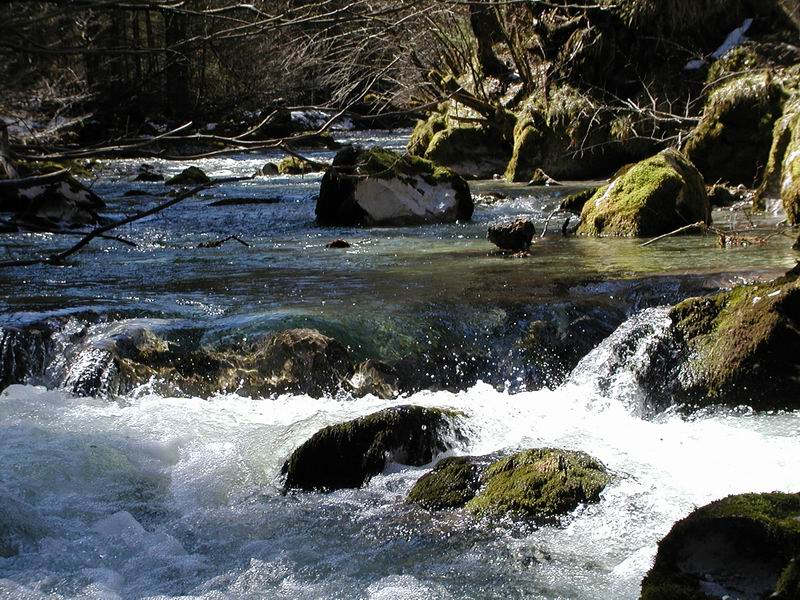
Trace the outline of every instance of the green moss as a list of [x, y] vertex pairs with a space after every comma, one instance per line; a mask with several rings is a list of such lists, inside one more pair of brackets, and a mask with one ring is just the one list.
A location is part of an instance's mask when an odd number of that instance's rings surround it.
[[560, 206], [561, 210], [571, 212], [579, 215], [585, 205], [597, 192], [599, 188], [594, 187], [590, 187], [570, 195], [562, 201]]
[[478, 465], [473, 457], [449, 457], [440, 461], [432, 471], [419, 479], [409, 493], [407, 502], [419, 504], [426, 508], [433, 510], [462, 507], [473, 498], [479, 486], [479, 480]]
[[781, 116], [784, 98], [782, 87], [766, 75], [744, 75], [727, 82], [712, 93], [704, 111], [703, 117], [686, 144], [685, 153], [709, 182], [723, 181], [732, 184], [743, 184], [749, 187], [756, 187], [767, 165], [772, 144], [774, 123]]
[[282, 159], [278, 165], [278, 172], [283, 175], [297, 175], [310, 173], [318, 171], [320, 169], [309, 162], [293, 156], [289, 156]]
[[511, 159], [508, 164], [505, 175], [507, 180], [513, 182], [527, 182], [533, 170], [541, 165], [543, 161], [543, 147], [545, 136], [540, 125], [537, 124], [535, 119], [530, 117], [523, 117], [518, 120], [514, 130], [514, 146]]
[[517, 515], [547, 520], [575, 509], [581, 503], [597, 501], [602, 491], [611, 479], [602, 464], [583, 453], [550, 449], [536, 449], [521, 452], [491, 464], [481, 478], [483, 487], [479, 493], [465, 505], [467, 509], [480, 516], [501, 516], [507, 514]]
[[424, 157], [433, 137], [439, 132], [447, 128], [445, 116], [439, 113], [434, 113], [426, 120], [419, 120], [414, 128], [407, 146], [408, 153], [414, 156]]
[[[724, 565], [727, 561], [752, 562], [763, 578], [776, 577], [775, 593], [796, 586], [796, 562], [791, 560], [800, 549], [800, 494], [771, 493], [731, 496], [702, 507], [677, 523], [660, 543], [654, 566], [644, 579], [642, 585], [642, 600], [708, 600], [700, 586], [700, 579], [707, 577], [724, 584], [725, 572], [710, 572], [709, 561]], [[778, 568], [776, 573], [763, 572], [771, 568]], [[752, 590], [759, 594], [763, 590]], [[744, 592], [749, 598], [753, 594]]]
[[689, 367], [693, 374], [694, 392], [702, 403], [723, 402], [733, 405], [745, 403], [757, 408], [790, 408], [798, 405], [796, 383], [797, 357], [800, 352], [800, 290], [797, 283], [790, 278], [762, 285], [742, 286], [709, 297], [688, 299], [672, 309], [671, 316], [677, 331], [692, 351]]
[[800, 556], [793, 559], [782, 573], [779, 579], [772, 597], [775, 600], [790, 600], [800, 598]]
[[70, 160], [61, 162], [45, 161], [19, 161], [16, 165], [24, 175], [40, 175], [47, 174], [67, 169], [74, 176], [84, 178], [91, 178], [93, 175], [91, 167], [93, 163], [82, 161]]
[[581, 214], [580, 234], [597, 236], [602, 235], [641, 237], [654, 236], [674, 230], [684, 225], [701, 221], [710, 222], [710, 209], [704, 183], [701, 176], [685, 158], [672, 150], [661, 153], [630, 168], [608, 186], [599, 189], [585, 205]]

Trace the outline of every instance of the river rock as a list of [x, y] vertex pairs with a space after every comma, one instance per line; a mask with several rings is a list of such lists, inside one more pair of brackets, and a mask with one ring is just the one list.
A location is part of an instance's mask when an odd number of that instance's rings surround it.
[[792, 409], [800, 408], [800, 284], [794, 274], [776, 281], [758, 285], [742, 286], [710, 296], [691, 298], [675, 306], [670, 313], [676, 336], [685, 346], [683, 371], [678, 378], [683, 384], [682, 396], [691, 402], [702, 404], [722, 403], [732, 406], [746, 404], [757, 409], [785, 408]]
[[442, 130], [435, 133], [424, 153], [424, 158], [443, 166], [468, 179], [486, 179], [504, 171], [511, 154], [511, 148], [503, 142], [502, 137], [496, 132], [490, 129], [479, 127], [455, 127]]
[[166, 181], [166, 185], [182, 185], [186, 186], [193, 185], [202, 185], [210, 183], [211, 179], [206, 174], [206, 173], [196, 166], [191, 166]]
[[510, 222], [493, 224], [489, 227], [487, 235], [488, 240], [502, 250], [506, 251], [517, 252], [527, 250], [531, 245], [533, 238], [536, 233], [534, 223], [528, 219], [520, 218]]
[[156, 171], [154, 166], [150, 164], [144, 163], [139, 166], [137, 173], [133, 180], [137, 182], [157, 182], [164, 181], [164, 175]]
[[280, 161], [278, 165], [278, 173], [284, 175], [301, 175], [315, 172], [321, 170], [311, 163], [302, 159], [293, 156], [289, 156]]
[[673, 150], [666, 150], [625, 170], [608, 185], [599, 189], [585, 205], [581, 214], [581, 223], [578, 229], [578, 234], [599, 236], [654, 237], [693, 223], [702, 222], [709, 224], [711, 220], [710, 207], [703, 178], [694, 166], [681, 154]]
[[654, 565], [642, 582], [641, 600], [701, 600], [714, 598], [771, 599], [782, 600], [797, 599], [799, 591], [798, 562], [800, 555], [800, 494], [768, 493], [730, 496], [700, 508], [675, 524], [667, 536], [660, 542]]
[[379, 398], [389, 399], [396, 398], [400, 392], [399, 375], [393, 367], [381, 361], [370, 359], [357, 365], [349, 382], [354, 396], [360, 396], [373, 395]]
[[770, 76], [762, 73], [748, 74], [729, 79], [711, 93], [700, 122], [689, 138], [685, 150], [687, 156], [708, 182], [723, 182], [734, 185], [743, 184], [749, 187], [755, 187], [767, 162], [772, 143], [773, 125], [781, 115], [783, 99], [780, 87], [772, 81]]
[[741, 199], [726, 186], [717, 184], [707, 188], [707, 193], [711, 207], [728, 207]]
[[598, 189], [595, 187], [591, 187], [568, 195], [560, 204], [560, 210], [580, 215], [586, 203], [594, 196]]
[[397, 406], [320, 430], [293, 452], [281, 470], [286, 476], [285, 489], [328, 490], [360, 487], [372, 477], [382, 472], [389, 462], [418, 466], [430, 463], [436, 455], [449, 449], [453, 436], [460, 435], [455, 420], [456, 415], [440, 409], [411, 406]]
[[275, 176], [280, 173], [278, 165], [272, 162], [268, 162], [261, 168], [259, 174], [265, 176]]
[[439, 113], [434, 113], [426, 120], [419, 120], [411, 134], [407, 147], [408, 152], [412, 155], [420, 157], [424, 157], [433, 137], [438, 133], [447, 129], [447, 124], [446, 117]]
[[25, 228], [44, 229], [72, 228], [97, 224], [99, 220], [98, 212], [106, 206], [103, 200], [95, 193], [65, 172], [55, 180], [47, 180], [43, 183], [22, 184], [16, 187], [0, 187], [0, 212], [13, 213], [15, 222]]
[[413, 225], [471, 220], [474, 207], [469, 187], [460, 176], [427, 160], [397, 153], [380, 148], [347, 147], [337, 154], [330, 169], [324, 175], [316, 208], [317, 221], [324, 225]]
[[331, 249], [343, 249], [350, 248], [351, 244], [347, 241], [340, 239], [331, 241], [324, 247]]
[[523, 451], [492, 462], [485, 457], [466, 457], [442, 460], [432, 471], [417, 482], [409, 494], [408, 500], [432, 509], [464, 507], [475, 515], [497, 517], [508, 515], [539, 520], [549, 520], [570, 512], [581, 504], [598, 501], [601, 493], [611, 479], [606, 469], [599, 461], [582, 452], [543, 448]]
[[561, 184], [557, 181], [548, 175], [541, 169], [537, 168], [528, 182], [528, 186], [560, 186]]
[[800, 96], [796, 96], [793, 100], [787, 103], [782, 117], [776, 121], [773, 133], [773, 141], [766, 170], [762, 184], [756, 196], [756, 207], [764, 208], [766, 197], [780, 197], [789, 222], [794, 225], [800, 224]]

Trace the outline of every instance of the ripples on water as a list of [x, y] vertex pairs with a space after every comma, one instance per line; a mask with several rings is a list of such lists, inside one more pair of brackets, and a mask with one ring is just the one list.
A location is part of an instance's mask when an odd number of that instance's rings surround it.
[[[670, 410], [644, 420], [634, 371], [647, 357], [648, 344], [663, 333], [663, 309], [649, 309], [622, 326], [647, 331], [625, 354], [607, 352], [613, 339], [582, 361], [567, 383], [555, 389], [509, 394], [481, 382], [461, 392], [421, 392], [393, 403], [373, 398], [316, 400], [296, 395], [261, 401], [230, 394], [208, 399], [159, 397], [145, 386], [117, 401], [83, 398], [34, 386], [11, 386], [0, 395], [0, 525], [21, 544], [19, 556], [0, 558], [0, 599], [245, 598], [442, 599], [473, 598], [635, 598], [661, 538], [675, 521], [697, 506], [731, 493], [800, 489], [800, 415], [707, 410], [688, 419]], [[296, 322], [341, 323], [341, 332], [384, 328], [394, 336], [408, 322], [421, 331], [443, 305], [452, 319], [467, 307], [490, 322], [503, 318], [498, 303], [551, 301], [562, 293], [636, 297], [625, 286], [598, 280], [670, 272], [727, 273], [722, 284], [754, 271], [791, 266], [790, 241], [775, 239], [765, 249], [715, 251], [713, 239], [685, 238], [644, 250], [630, 240], [541, 240], [529, 259], [510, 260], [491, 255], [484, 238], [487, 221], [527, 213], [541, 224], [564, 192], [509, 187], [513, 201], [478, 208], [474, 224], [408, 229], [320, 229], [313, 226], [313, 199], [320, 177], [260, 179], [212, 191], [213, 196], [281, 195], [279, 205], [210, 209], [206, 197], [118, 232], [140, 243], [134, 250], [99, 241], [69, 267], [11, 271], [0, 284], [0, 325], [11, 326], [88, 310], [103, 315], [163, 317], [205, 329], [215, 339], [234, 333], [245, 336]], [[457, 408], [465, 413], [469, 440], [456, 454], [479, 454], [539, 446], [584, 450], [603, 461], [616, 476], [598, 504], [582, 508], [558, 526], [526, 527], [518, 524], [478, 522], [460, 511], [431, 514], [402, 502], [413, 483], [429, 469], [392, 466], [362, 489], [326, 494], [279, 494], [278, 470], [290, 451], [321, 427], [400, 403]], [[249, 174], [271, 157], [244, 156], [197, 163], [215, 177]], [[132, 187], [161, 186], [126, 182], [139, 162], [123, 161], [95, 185], [111, 199]], [[10, 237], [8, 252], [18, 255], [65, 244], [63, 238], [28, 234]], [[199, 250], [197, 244], [235, 231], [254, 246]], [[323, 244], [340, 236], [355, 242], [352, 250], [332, 254]], [[120, 215], [152, 201], [127, 198], [111, 202]], [[401, 148], [403, 136], [371, 139]], [[184, 165], [159, 163], [169, 175]], [[331, 160], [331, 153], [311, 153], [317, 160]]]

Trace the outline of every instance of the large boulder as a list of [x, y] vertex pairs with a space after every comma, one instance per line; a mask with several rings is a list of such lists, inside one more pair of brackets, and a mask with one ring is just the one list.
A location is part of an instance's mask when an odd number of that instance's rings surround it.
[[447, 124], [446, 117], [439, 113], [434, 113], [426, 120], [419, 120], [411, 134], [407, 147], [409, 154], [423, 158], [434, 136], [441, 131], [447, 129]]
[[800, 222], [800, 95], [787, 104], [783, 116], [776, 121], [772, 139], [773, 140], [763, 181], [756, 198], [756, 204], [763, 208], [766, 198], [774, 196], [781, 198], [784, 209], [791, 224], [796, 225]]
[[757, 409], [786, 408], [791, 409], [800, 408], [800, 285], [796, 279], [790, 278], [766, 284], [742, 286], [715, 295], [688, 299], [673, 308], [670, 315], [676, 337], [684, 346], [682, 370], [678, 378], [682, 385], [680, 396], [690, 402], [702, 404], [723, 403], [729, 405], [747, 404]]
[[281, 160], [277, 168], [279, 174], [286, 175], [300, 175], [312, 173], [321, 170], [313, 164], [305, 160], [293, 156], [289, 156]]
[[686, 155], [709, 183], [723, 182], [734, 185], [742, 184], [755, 188], [767, 164], [772, 142], [773, 125], [781, 114], [783, 101], [780, 86], [772, 82], [768, 75], [758, 74], [738, 77], [717, 88], [711, 95], [700, 122], [689, 138], [685, 148]]
[[0, 186], [0, 213], [7, 212], [13, 214], [15, 221], [26, 228], [45, 229], [71, 228], [97, 224], [99, 220], [98, 211], [105, 207], [103, 200], [95, 193], [67, 173], [57, 173], [43, 179], [32, 180], [26, 184], [23, 179], [17, 186]]
[[496, 174], [504, 172], [511, 155], [511, 149], [503, 140], [500, 134], [488, 128], [466, 127], [446, 128], [434, 134], [424, 154], [424, 158], [447, 167], [467, 179], [484, 179], [491, 178]]
[[166, 185], [178, 185], [187, 186], [208, 184], [212, 181], [203, 170], [195, 166], [190, 166], [182, 171], [182, 172], [164, 181]]
[[798, 598], [798, 558], [800, 554], [800, 494], [770, 493], [730, 496], [698, 509], [676, 524], [660, 543], [654, 565], [642, 582], [641, 600], [708, 600], [726, 598], [790, 600]]
[[471, 220], [474, 207], [469, 187], [460, 176], [427, 160], [375, 147], [368, 149], [353, 146], [344, 149], [335, 156], [332, 167], [324, 174], [316, 207], [317, 222], [324, 225], [411, 225]]
[[667, 233], [686, 225], [699, 222], [709, 224], [711, 220], [710, 206], [703, 178], [694, 166], [681, 154], [673, 150], [667, 150], [623, 170], [609, 185], [599, 189], [583, 207], [578, 233], [583, 235], [606, 236], [649, 237]]
[[320, 430], [293, 452], [281, 470], [286, 476], [285, 488], [290, 489], [317, 490], [329, 490], [360, 487], [372, 477], [382, 472], [388, 462], [419, 466], [430, 463], [436, 455], [449, 449], [451, 442], [459, 432], [455, 421], [456, 415], [443, 410], [413, 406], [399, 406], [386, 409], [348, 422], [330, 426]]
[[539, 520], [550, 520], [572, 511], [581, 504], [598, 501], [601, 493], [611, 479], [606, 469], [599, 461], [582, 452], [545, 448], [527, 450], [492, 462], [485, 458], [465, 457], [442, 460], [432, 471], [417, 482], [409, 494], [408, 500], [431, 509], [464, 507], [475, 515], [497, 517], [508, 515]]

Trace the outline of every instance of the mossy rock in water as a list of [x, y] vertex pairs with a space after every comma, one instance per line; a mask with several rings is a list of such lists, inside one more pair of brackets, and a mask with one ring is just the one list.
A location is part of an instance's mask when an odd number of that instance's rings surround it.
[[798, 571], [796, 558], [800, 553], [800, 494], [770, 493], [730, 496], [696, 510], [675, 525], [660, 543], [654, 565], [642, 582], [641, 600], [711, 600], [717, 597], [798, 599]]
[[761, 185], [756, 195], [755, 202], [757, 208], [764, 208], [766, 197], [780, 197], [789, 222], [794, 225], [800, 224], [800, 94], [786, 104], [783, 116], [776, 121], [773, 133], [773, 139], [766, 171]]
[[201, 185], [210, 183], [211, 179], [206, 174], [206, 173], [196, 166], [191, 166], [184, 170], [180, 173], [169, 179], [164, 183], [167, 185]]
[[800, 407], [800, 285], [793, 275], [767, 284], [742, 286], [710, 296], [689, 299], [675, 306], [670, 314], [677, 336], [689, 348], [681, 379], [684, 384], [684, 395], [689, 401], [704, 405], [718, 403], [734, 406], [745, 404], [757, 409], [794, 409]]
[[598, 189], [595, 187], [591, 187], [569, 195], [560, 203], [560, 209], [575, 214], [580, 215], [586, 203], [594, 196]]
[[446, 117], [439, 113], [434, 113], [426, 120], [418, 120], [407, 145], [408, 153], [414, 156], [424, 157], [433, 138], [437, 133], [446, 129], [447, 127]]
[[572, 511], [582, 503], [598, 501], [601, 493], [611, 479], [602, 463], [582, 452], [551, 449], [534, 449], [521, 452], [493, 463], [483, 474], [481, 480], [482, 487], [480, 492], [466, 504], [466, 508], [476, 515], [487, 516], [518, 515], [547, 520]]
[[766, 167], [770, 151], [774, 123], [781, 116], [784, 99], [781, 88], [768, 75], [742, 75], [717, 89], [710, 96], [701, 120], [691, 135], [685, 149], [687, 156], [709, 182], [722, 182], [756, 187]]
[[283, 175], [298, 175], [312, 173], [320, 170], [319, 168], [309, 162], [293, 156], [289, 156], [280, 161], [278, 165], [278, 172]]
[[400, 406], [390, 408], [347, 422], [327, 427], [319, 431], [294, 451], [281, 470], [286, 476], [285, 488], [290, 489], [317, 490], [330, 490], [360, 487], [372, 477], [382, 472], [388, 462], [419, 466], [430, 463], [438, 453], [448, 450], [451, 440], [460, 433], [455, 423], [456, 414], [440, 409], [411, 406]]
[[511, 156], [511, 149], [503, 140], [501, 135], [490, 128], [478, 127], [458, 127], [445, 129], [434, 134], [424, 155], [425, 158], [437, 164], [445, 166], [464, 177], [472, 179], [481, 179], [490, 178], [499, 173], [503, 173]]
[[578, 233], [583, 235], [606, 236], [649, 237], [667, 233], [686, 225], [699, 222], [711, 223], [710, 207], [703, 178], [694, 166], [681, 154], [673, 150], [666, 150], [628, 169], [606, 186], [599, 189], [583, 208]]
[[322, 180], [316, 210], [317, 222], [324, 225], [411, 225], [465, 221], [471, 219], [474, 208], [469, 186], [462, 177], [450, 170], [418, 157], [400, 154], [379, 147], [367, 148], [352, 146], [339, 152]]
[[610, 479], [604, 466], [587, 454], [580, 452], [545, 448], [528, 450], [493, 461], [486, 457], [464, 457], [444, 459], [428, 474], [419, 480], [412, 489], [407, 500], [432, 509], [464, 507], [477, 516], [501, 517], [507, 515], [545, 521], [570, 512], [583, 503], [596, 502]]

